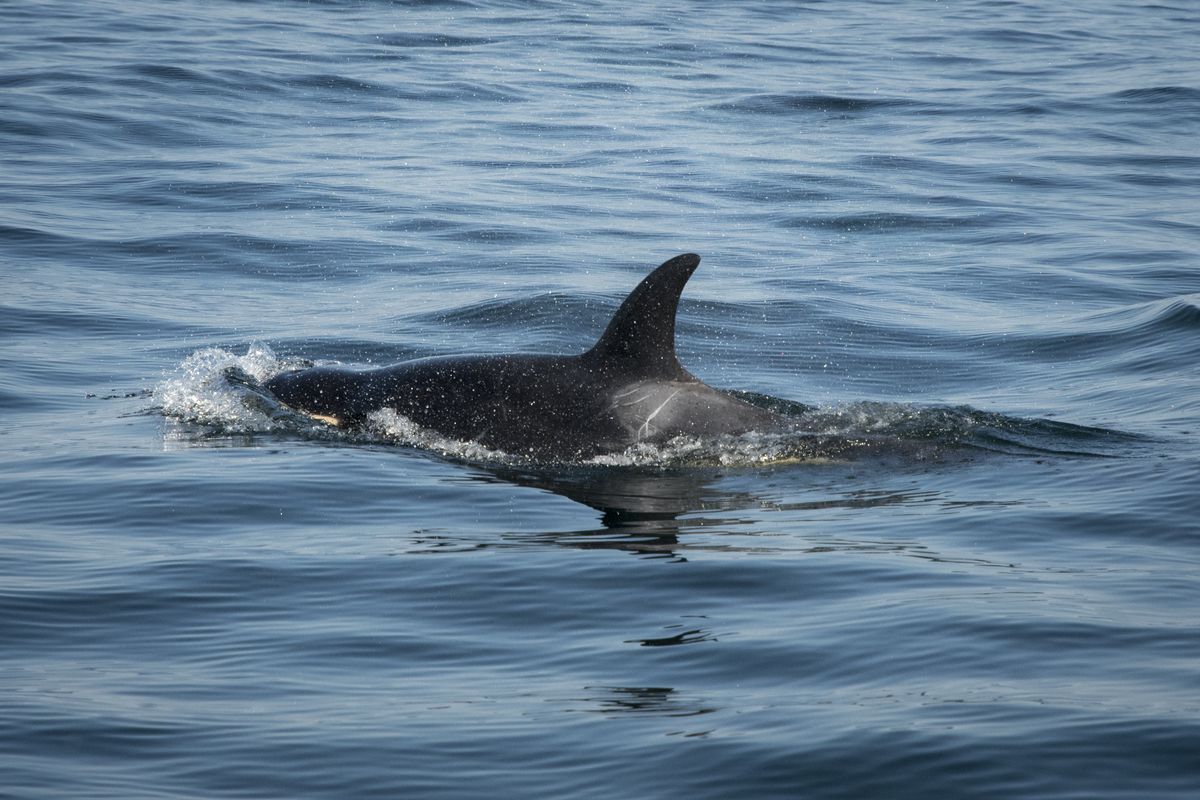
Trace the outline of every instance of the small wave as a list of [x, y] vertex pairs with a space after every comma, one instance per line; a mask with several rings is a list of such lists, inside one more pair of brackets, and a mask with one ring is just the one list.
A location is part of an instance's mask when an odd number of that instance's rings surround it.
[[885, 154], [869, 154], [855, 158], [853, 163], [856, 168], [866, 171], [891, 171], [956, 175], [977, 172], [978, 168], [955, 160]]
[[44, 246], [65, 244], [77, 240], [72, 237], [32, 227], [14, 226], [0, 224], [0, 242], [42, 245]]
[[1157, 106], [1183, 104], [1193, 104], [1200, 103], [1200, 89], [1183, 86], [1157, 86], [1123, 90], [1109, 95], [1116, 100]]
[[161, 81], [191, 84], [204, 84], [211, 83], [212, 79], [198, 71], [174, 65], [150, 63], [140, 63], [126, 66], [124, 70], [135, 75]]
[[[588, 340], [600, 334], [609, 315], [615, 310], [605, 305], [602, 300], [592, 299], [581, 293], [547, 292], [528, 296], [512, 296], [496, 295], [460, 304], [450, 309], [434, 309], [411, 315], [408, 322], [430, 329], [443, 328], [458, 338], [473, 332], [493, 331], [505, 334], [512, 344], [514, 320], [520, 322], [520, 340], [516, 342], [517, 346], [536, 348], [551, 347], [569, 350], [581, 350], [589, 344]], [[576, 320], [577, 331], [563, 331], [561, 323], [564, 318]], [[580, 338], [578, 331], [588, 331]]]
[[973, 38], [977, 38], [992, 44], [1002, 43], [1028, 45], [1036, 45], [1050, 47], [1061, 47], [1063, 42], [1075, 37], [1059, 33], [1050, 33], [1043, 31], [1032, 31], [1015, 28], [983, 28], [975, 31], [970, 34]]
[[465, 227], [455, 230], [448, 230], [438, 235], [444, 238], [458, 242], [493, 244], [518, 244], [544, 241], [549, 238], [545, 231], [526, 226], [509, 226], [507, 227]]
[[338, 75], [325, 73], [316, 73], [292, 79], [289, 83], [298, 88], [335, 92], [339, 94], [362, 94], [386, 96], [394, 93], [389, 87], [381, 83], [359, 79], [349, 78]]
[[110, 268], [126, 274], [131, 270], [143, 269], [166, 273], [173, 272], [192, 273], [200, 262], [207, 269], [241, 276], [253, 275], [274, 279], [327, 281], [334, 275], [356, 276], [362, 271], [363, 258], [357, 257], [371, 248], [361, 241], [337, 240], [304, 240], [293, 238], [271, 238], [227, 232], [196, 234], [180, 234], [123, 240], [64, 236], [35, 231], [21, 234], [27, 237], [21, 244], [32, 253], [42, 255], [87, 251], [91, 268]]
[[[833, 201], [839, 198], [838, 194], [825, 188], [824, 183], [817, 178], [806, 176], [798, 179], [790, 185], [781, 181], [776, 182], [753, 179], [744, 180], [714, 187], [712, 191], [716, 194], [737, 200], [776, 207], [802, 203], [816, 203]], [[815, 184], [823, 188], [816, 188]]]
[[490, 103], [516, 103], [524, 99], [523, 94], [515, 88], [466, 82], [428, 84], [424, 86], [408, 84], [398, 85], [347, 77], [329, 73], [317, 73], [294, 78], [288, 83], [295, 88], [327, 92], [339, 99], [355, 95], [367, 96], [393, 100], [404, 100], [418, 102], [447, 102], [464, 101]]
[[829, 229], [849, 232], [870, 233], [883, 233], [895, 231], [910, 231], [997, 227], [1010, 219], [1014, 215], [997, 213], [976, 214], [965, 216], [875, 212], [870, 213], [831, 215], [806, 215], [789, 217], [779, 222], [783, 227], [794, 228]]
[[1134, 335], [1180, 333], [1194, 333], [1200, 330], [1200, 293], [1136, 304], [1112, 311], [1091, 315], [1092, 330], [1103, 330]]
[[31, 86], [42, 86], [60, 84], [79, 84], [89, 82], [89, 76], [85, 73], [54, 69], [32, 71], [12, 72], [5, 74], [0, 74], [0, 88], [21, 88]]
[[1043, 419], [1026, 419], [978, 409], [970, 406], [929, 406], [873, 401], [857, 402], [810, 409], [799, 416], [804, 428], [827, 436], [854, 437], [874, 437], [900, 442], [929, 442], [939, 445], [994, 450], [1002, 443], [1006, 452], [1027, 454], [1058, 453], [1106, 455], [1110, 444], [1128, 441], [1128, 436], [1119, 432]]
[[734, 100], [709, 106], [712, 110], [741, 112], [758, 114], [833, 113], [850, 114], [889, 108], [910, 107], [921, 105], [915, 101], [899, 98], [858, 97], [816, 94], [753, 94]]
[[376, 34], [369, 37], [368, 41], [390, 47], [405, 48], [456, 48], [471, 47], [492, 44], [495, 40], [483, 37], [459, 36], [441, 33], [400, 33]]
[[[1006, 337], [1006, 345], [1020, 352], [1036, 352], [1046, 356], [1069, 353], [1073, 358], [1109, 353], [1123, 360], [1132, 359], [1145, 360], [1144, 346], [1153, 348], [1158, 358], [1168, 358], [1177, 363], [1186, 358], [1196, 340], [1195, 335], [1200, 329], [1200, 295], [1193, 294], [1119, 307], [1066, 319], [1054, 328], [1033, 333], [1015, 334]], [[1161, 349], [1164, 342], [1173, 343], [1169, 350]]]
[[632, 83], [621, 81], [599, 80], [597, 81], [584, 81], [565, 84], [566, 88], [582, 92], [595, 92], [603, 94], [611, 93], [632, 94], [639, 91], [639, 87]]
[[[22, 140], [18, 146], [28, 146], [33, 143], [40, 143], [43, 139], [53, 136], [53, 131], [51, 127], [23, 120], [10, 118], [0, 120], [0, 137], [6, 139], [13, 138]], [[12, 148], [14, 143], [4, 142], [8, 147]]]

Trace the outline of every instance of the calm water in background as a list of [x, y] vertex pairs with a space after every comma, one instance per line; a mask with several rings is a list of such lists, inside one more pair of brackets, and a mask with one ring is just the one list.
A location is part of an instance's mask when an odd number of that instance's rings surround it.
[[[1200, 786], [1200, 204], [1200, 14], [1192, 4], [864, 3], [147, 3], [0, 4], [0, 795], [7, 797], [1193, 797]], [[708, 382], [814, 405], [829, 435], [875, 443], [828, 460], [785, 458], [765, 444], [636, 454], [621, 465], [544, 466], [507, 463], [440, 441], [441, 454], [386, 431], [353, 437], [272, 416], [253, 382], [301, 359], [364, 365], [448, 352], [581, 351], [648, 268], [685, 249], [705, 256], [679, 311], [681, 360]]]

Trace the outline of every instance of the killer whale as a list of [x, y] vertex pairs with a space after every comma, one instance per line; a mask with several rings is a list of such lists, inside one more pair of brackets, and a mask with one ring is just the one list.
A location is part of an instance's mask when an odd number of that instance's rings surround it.
[[392, 409], [418, 425], [457, 440], [477, 442], [491, 449], [538, 459], [579, 460], [624, 450], [638, 442], [661, 443], [680, 435], [711, 436], [783, 429], [786, 419], [702, 382], [680, 365], [675, 352], [675, 322], [680, 294], [701, 259], [690, 252], [670, 259], [651, 272], [625, 299], [594, 346], [579, 355], [522, 354], [436, 357], [409, 361], [378, 369], [358, 370], [318, 367], [282, 373], [267, 380], [264, 385], [282, 404], [309, 416], [343, 427], [361, 425], [375, 410]]

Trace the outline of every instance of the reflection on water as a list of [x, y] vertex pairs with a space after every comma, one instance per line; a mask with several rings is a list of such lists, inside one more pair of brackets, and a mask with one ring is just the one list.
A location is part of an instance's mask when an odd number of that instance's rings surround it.
[[663, 687], [585, 686], [588, 695], [578, 699], [589, 706], [575, 710], [609, 715], [632, 714], [646, 714], [673, 717], [690, 717], [710, 714], [718, 710], [696, 699], [684, 697], [675, 688]]
[[[692, 628], [680, 623], [667, 626], [668, 635], [638, 639], [624, 640], [628, 644], [637, 644], [644, 647], [662, 647], [718, 641], [718, 637], [709, 630], [704, 628]], [[703, 618], [702, 614], [697, 617]]]
[[[883, 506], [934, 502], [941, 499], [938, 492], [863, 489], [829, 490], [832, 494], [811, 500], [784, 502], [744, 488], [729, 488], [720, 484], [731, 474], [727, 471], [699, 468], [655, 469], [583, 468], [555, 472], [476, 467], [469, 480], [507, 483], [549, 491], [599, 511], [599, 529], [508, 533], [505, 539], [518, 544], [552, 544], [581, 549], [618, 549], [637, 554], [684, 559], [679, 551], [686, 549], [710, 549], [752, 551], [775, 549], [763, 543], [747, 543], [742, 535], [738, 544], [715, 544], [709, 536], [703, 544], [684, 540], [686, 534], [735, 532], [750, 535], [762, 519], [755, 515], [737, 516], [737, 511], [824, 511], [832, 509], [865, 509]], [[896, 549], [896, 543], [847, 542], [843, 545], [857, 549]], [[810, 480], [812, 467], [792, 467]], [[809, 548], [817, 552], [831, 548], [827, 541]], [[768, 472], [761, 477], [769, 477], [778, 473]]]
[[[954, 498], [932, 489], [870, 488], [873, 471], [847, 465], [790, 465], [763, 470], [579, 468], [557, 472], [475, 467], [465, 480], [528, 487], [548, 491], [594, 509], [599, 515], [599, 527], [561, 531], [511, 530], [481, 540], [477, 534], [458, 534], [445, 529], [418, 532], [412, 541], [417, 553], [460, 552], [470, 549], [555, 546], [587, 550], [618, 550], [641, 556], [686, 561], [689, 553], [713, 552], [767, 555], [841, 553], [894, 554], [929, 562], [962, 564], [989, 569], [1013, 569], [1013, 564], [936, 548], [928, 541], [896, 536], [892, 530], [875, 526], [857, 536], [833, 535], [829, 530], [830, 515], [892, 507], [934, 519], [953, 510], [1022, 505], [1020, 500]], [[714, 640], [709, 630], [683, 624], [661, 636], [628, 640], [649, 647]], [[780, 538], [763, 511], [781, 513], [779, 524], [793, 532]], [[887, 467], [878, 469], [879, 483], [888, 484], [897, 476]], [[796, 526], [811, 529], [811, 535], [799, 535]], [[875, 518], [864, 512], [864, 524]], [[804, 496], [798, 501], [779, 497]]]
[[722, 475], [718, 471], [700, 468], [671, 470], [624, 468], [582, 468], [573, 470], [542, 471], [498, 469], [475, 473], [480, 480], [497, 479], [524, 486], [547, 490], [600, 511], [603, 528], [650, 535], [673, 534], [682, 524], [678, 519], [681, 515], [699, 511], [724, 511], [755, 507], [760, 504], [750, 492], [720, 491], [713, 487]]

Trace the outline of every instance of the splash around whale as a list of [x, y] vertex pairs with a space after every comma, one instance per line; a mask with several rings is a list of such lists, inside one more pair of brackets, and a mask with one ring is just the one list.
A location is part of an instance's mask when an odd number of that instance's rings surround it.
[[279, 401], [298, 412], [339, 427], [357, 427], [377, 412], [391, 410], [418, 425], [452, 439], [476, 442], [492, 450], [541, 459], [577, 461], [622, 451], [639, 443], [660, 444], [681, 436], [706, 437], [782, 431], [788, 427], [788, 419], [702, 382], [680, 365], [675, 352], [675, 319], [681, 291], [701, 260], [691, 253], [673, 257], [654, 270], [628, 295], [595, 345], [579, 355], [516, 354], [424, 358], [370, 370], [317, 367], [278, 374], [264, 384]]

